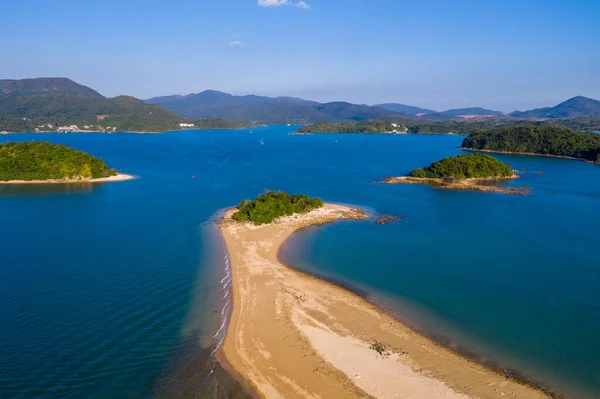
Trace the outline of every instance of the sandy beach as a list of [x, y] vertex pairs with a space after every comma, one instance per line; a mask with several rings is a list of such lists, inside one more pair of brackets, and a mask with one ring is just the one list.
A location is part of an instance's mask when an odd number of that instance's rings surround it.
[[446, 398], [450, 399], [477, 398], [547, 398], [545, 394], [480, 365], [445, 348], [408, 328], [361, 297], [340, 287], [289, 268], [278, 261], [277, 252], [282, 244], [294, 231], [311, 225], [328, 223], [343, 219], [361, 219], [365, 217], [362, 212], [338, 205], [327, 204], [322, 208], [304, 215], [283, 218], [269, 225], [257, 226], [235, 222], [231, 218], [233, 210], [227, 212], [219, 224], [230, 256], [232, 272], [233, 308], [225, 340], [218, 354], [219, 361], [246, 384], [257, 396], [269, 398]]
[[92, 183], [118, 182], [121, 181], [132, 180], [136, 178], [136, 176], [118, 173], [117, 175], [104, 178], [90, 179], [67, 179], [45, 180], [20, 180], [0, 181], [0, 184], [57, 184]]

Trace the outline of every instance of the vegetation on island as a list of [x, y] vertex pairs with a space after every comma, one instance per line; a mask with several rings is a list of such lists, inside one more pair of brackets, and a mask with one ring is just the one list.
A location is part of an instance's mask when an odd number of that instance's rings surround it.
[[379, 134], [405, 132], [405, 127], [402, 125], [397, 123], [379, 120], [371, 120], [354, 124], [350, 123], [318, 123], [302, 127], [295, 133], [356, 133]]
[[506, 178], [514, 176], [510, 165], [499, 161], [495, 158], [488, 155], [474, 153], [449, 157], [432, 163], [429, 167], [412, 170], [409, 177], [420, 178], [457, 179], [480, 178]]
[[267, 224], [282, 216], [287, 216], [299, 213], [307, 213], [324, 205], [323, 201], [318, 198], [310, 198], [305, 195], [293, 195], [279, 191], [269, 191], [260, 195], [254, 200], [242, 200], [238, 206], [238, 211], [233, 214], [233, 219], [240, 222], [249, 222], [258, 225]]
[[520, 126], [509, 128], [501, 128], [475, 133], [469, 136], [463, 141], [462, 146], [469, 149], [516, 153], [523, 153], [580, 158], [588, 161], [600, 163], [600, 134], [579, 132], [567, 128], [556, 126]]
[[108, 168], [104, 161], [86, 153], [61, 145], [45, 142], [10, 142], [0, 145], [0, 181], [21, 180], [29, 181], [33, 180], [92, 179], [108, 177], [116, 175], [115, 171]]

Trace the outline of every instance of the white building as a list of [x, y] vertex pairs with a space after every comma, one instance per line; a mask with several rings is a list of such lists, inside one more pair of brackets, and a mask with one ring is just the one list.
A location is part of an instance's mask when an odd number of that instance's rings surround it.
[[180, 127], [185, 128], [190, 128], [196, 126], [192, 123], [179, 123]]

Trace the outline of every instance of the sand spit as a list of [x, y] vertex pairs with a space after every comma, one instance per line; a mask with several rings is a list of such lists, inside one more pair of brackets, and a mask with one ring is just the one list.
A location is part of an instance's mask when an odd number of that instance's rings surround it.
[[530, 193], [530, 188], [526, 187], [511, 187], [497, 186], [489, 183], [513, 180], [520, 177], [514, 173], [512, 177], [492, 178], [476, 178], [452, 180], [437, 178], [418, 178], [409, 176], [393, 177], [385, 177], [384, 184], [425, 184], [436, 188], [454, 190], [489, 192], [498, 192], [513, 195], [526, 195]]
[[90, 179], [65, 179], [43, 180], [20, 180], [0, 181], [0, 184], [77, 184], [81, 183], [84, 184], [93, 183], [116, 182], [121, 181], [132, 180], [136, 178], [136, 177], [132, 175], [122, 174], [117, 174], [117, 175], [104, 178]]
[[294, 231], [311, 225], [327, 223], [342, 219], [362, 219], [366, 217], [361, 211], [338, 205], [326, 204], [323, 208], [304, 215], [283, 218], [269, 225], [257, 226], [235, 222], [231, 218], [234, 209], [227, 212], [219, 224], [230, 255], [232, 271], [233, 309], [225, 340], [218, 357], [263, 398], [445, 398], [449, 399], [480, 398], [547, 398], [545, 394], [477, 364], [443, 347], [408, 328], [362, 298], [340, 287], [289, 268], [278, 261], [277, 253], [280, 246]]

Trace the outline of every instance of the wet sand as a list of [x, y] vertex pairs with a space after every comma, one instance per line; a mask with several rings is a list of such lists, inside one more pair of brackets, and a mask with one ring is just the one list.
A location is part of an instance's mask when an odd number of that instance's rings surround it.
[[362, 398], [366, 397], [389, 398], [547, 398], [543, 392], [522, 384], [459, 355], [410, 329], [359, 296], [341, 287], [294, 270], [280, 263], [277, 257], [278, 248], [294, 231], [308, 226], [333, 222], [342, 219], [365, 219], [363, 212], [338, 205], [326, 204], [323, 208], [304, 215], [283, 218], [269, 225], [257, 226], [235, 222], [231, 218], [233, 210], [227, 212], [220, 225], [231, 260], [233, 291], [233, 309], [225, 340], [218, 356], [225, 368], [233, 371], [257, 396], [271, 398]]
[[117, 175], [104, 178], [90, 179], [61, 179], [39, 180], [20, 180], [0, 181], [0, 184], [65, 184], [88, 183], [93, 183], [114, 182], [130, 180], [137, 178], [133, 175], [121, 174], [117, 174]]

